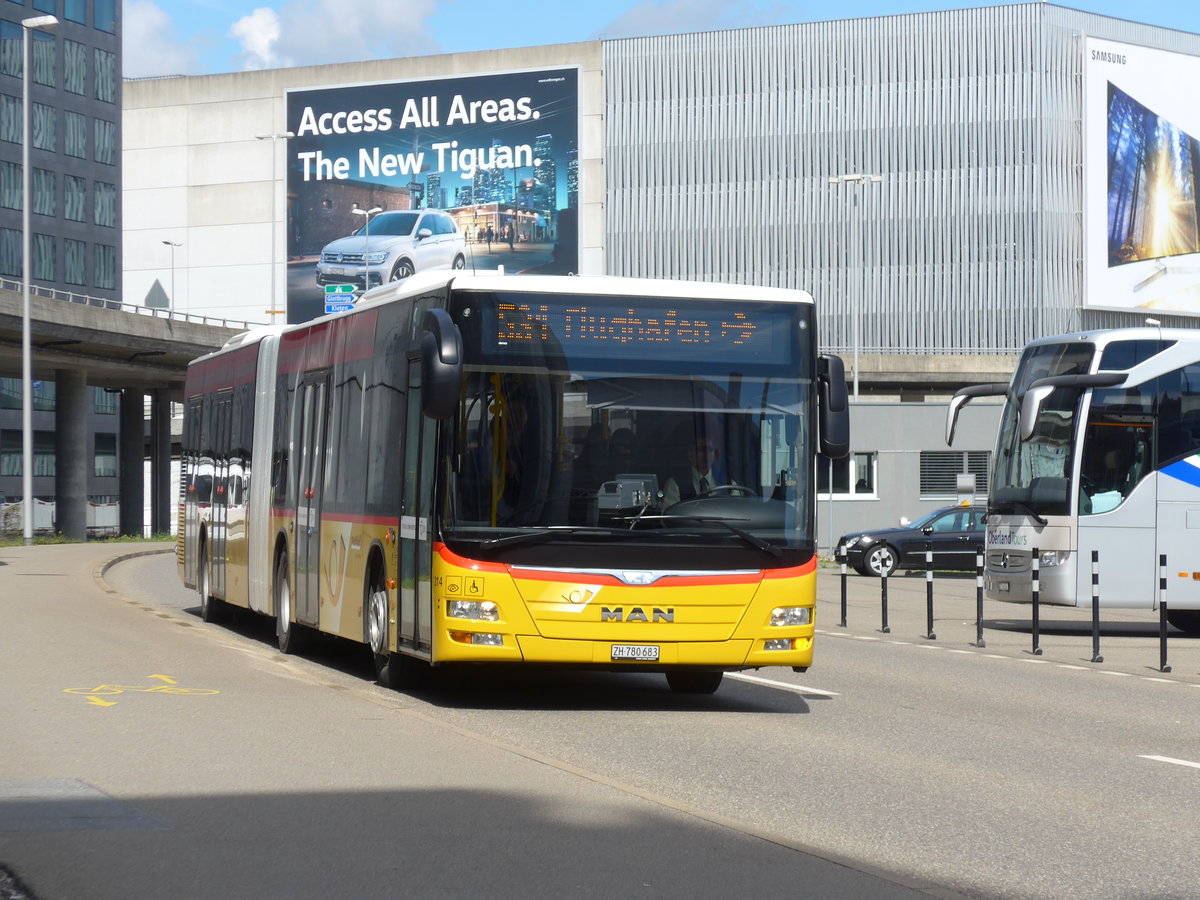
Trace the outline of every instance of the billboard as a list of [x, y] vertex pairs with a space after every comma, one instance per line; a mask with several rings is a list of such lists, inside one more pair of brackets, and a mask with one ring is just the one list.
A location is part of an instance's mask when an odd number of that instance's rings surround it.
[[431, 268], [567, 274], [578, 270], [578, 68], [567, 67], [420, 80], [296, 89], [286, 94], [287, 139], [287, 321], [301, 322], [325, 313], [326, 291], [360, 290]]
[[1110, 309], [1200, 315], [1200, 97], [1194, 88], [1200, 81], [1200, 57], [1090, 38], [1085, 41], [1085, 211], [1086, 272], [1085, 305]]

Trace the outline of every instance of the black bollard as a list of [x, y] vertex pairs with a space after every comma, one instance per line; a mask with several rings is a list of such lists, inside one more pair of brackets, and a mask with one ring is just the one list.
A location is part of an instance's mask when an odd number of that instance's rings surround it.
[[881, 598], [882, 618], [880, 631], [885, 634], [890, 633], [890, 629], [888, 621], [888, 576], [885, 572], [881, 578]]
[[976, 624], [977, 636], [973, 646], [981, 648], [987, 647], [983, 637], [983, 554], [982, 550], [977, 550], [976, 557], [976, 593], [977, 609]]
[[1039, 549], [1035, 547], [1032, 551], [1031, 566], [1031, 594], [1032, 610], [1031, 623], [1032, 645], [1031, 654], [1039, 656], [1043, 654], [1040, 644], [1040, 554]]
[[1167, 638], [1167, 615], [1168, 611], [1167, 588], [1167, 558], [1165, 554], [1160, 554], [1159, 559], [1159, 626], [1160, 660], [1159, 671], [1165, 673], [1171, 672], [1171, 667], [1167, 661], [1168, 657]]
[[1099, 562], [1099, 555], [1098, 551], [1093, 550], [1091, 555], [1092, 605], [1092, 624], [1093, 652], [1092, 663], [1103, 663], [1103, 658], [1100, 653], [1100, 626], [1099, 603], [1099, 576], [1098, 572]]
[[841, 614], [840, 627], [847, 628], [847, 593], [848, 589], [847, 578], [847, 565], [845, 559], [845, 547], [838, 548], [842, 559], [840, 570], [840, 610]]
[[927, 603], [927, 631], [926, 638], [930, 640], [936, 640], [936, 635], [934, 631], [933, 568], [931, 542], [926, 542], [925, 547], [926, 573]]

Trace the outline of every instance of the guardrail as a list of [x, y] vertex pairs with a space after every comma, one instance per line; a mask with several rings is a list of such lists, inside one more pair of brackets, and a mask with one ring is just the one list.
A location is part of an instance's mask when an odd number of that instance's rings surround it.
[[[250, 323], [245, 321], [177, 312], [173, 310], [130, 304], [106, 298], [99, 298], [67, 291], [31, 284], [30, 289], [31, 295], [51, 299], [55, 299], [86, 306], [128, 312], [134, 314], [234, 329], [248, 330], [260, 326], [264, 323]], [[23, 294], [23, 282], [0, 277], [0, 288]]]
[[[1156, 669], [1162, 673], [1171, 673], [1172, 667], [1168, 662], [1169, 631], [1168, 626], [1168, 562], [1165, 554], [1158, 557], [1158, 594], [1153, 609], [1157, 610], [1157, 637], [1158, 659]], [[1100, 553], [1091, 551], [1091, 572], [1090, 621], [1091, 652], [1090, 663], [1104, 663], [1104, 657], [1101, 653], [1101, 582]], [[1041, 645], [1040, 551], [1035, 546], [1032, 550], [1031, 595], [1029, 626], [1031, 641], [1029, 654], [1036, 657], [1044, 655]], [[975, 613], [974, 620], [975, 638], [969, 645], [981, 649], [987, 646], [984, 636], [984, 553], [977, 549], [975, 557]], [[925, 542], [926, 628], [923, 637], [930, 641], [938, 639], [934, 629], [934, 583], [935, 573], [931, 543]], [[835, 557], [840, 559], [840, 628], [848, 628], [848, 576], [845, 546], [839, 546]], [[885, 572], [879, 579], [880, 607], [880, 634], [890, 634], [888, 576]], [[1112, 607], [1109, 611], [1120, 610], [1125, 607]]]

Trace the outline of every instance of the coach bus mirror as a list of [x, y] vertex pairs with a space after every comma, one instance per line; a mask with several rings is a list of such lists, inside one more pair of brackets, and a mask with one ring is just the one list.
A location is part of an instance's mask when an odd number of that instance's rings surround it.
[[947, 415], [945, 439], [947, 445], [952, 447], [959, 411], [974, 398], [984, 396], [998, 396], [1007, 393], [1008, 383], [989, 383], [969, 386], [959, 389], [952, 397], [949, 404]]
[[443, 420], [453, 415], [457, 407], [461, 389], [463, 358], [461, 333], [444, 309], [431, 309], [426, 312], [420, 344], [422, 387], [422, 410], [427, 417], [437, 420]]
[[1027, 441], [1032, 437], [1037, 425], [1043, 404], [1055, 389], [1056, 385], [1036, 385], [1029, 388], [1022, 399], [1020, 415], [1020, 435], [1022, 441]]
[[849, 415], [848, 394], [843, 361], [840, 357], [832, 355], [818, 356], [817, 383], [819, 452], [830, 459], [844, 459], [849, 451]]

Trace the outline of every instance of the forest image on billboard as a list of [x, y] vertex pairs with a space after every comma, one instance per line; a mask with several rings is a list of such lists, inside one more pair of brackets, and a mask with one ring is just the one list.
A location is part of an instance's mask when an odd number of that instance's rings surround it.
[[506, 272], [568, 274], [578, 270], [578, 70], [567, 68], [288, 91], [287, 98], [287, 182], [288, 322], [300, 322], [325, 313], [326, 292], [362, 290], [428, 270], [493, 270], [502, 265]]
[[1108, 261], [1109, 267], [1200, 252], [1200, 199], [1196, 192], [1200, 179], [1200, 142], [1109, 82], [1108, 115]]

